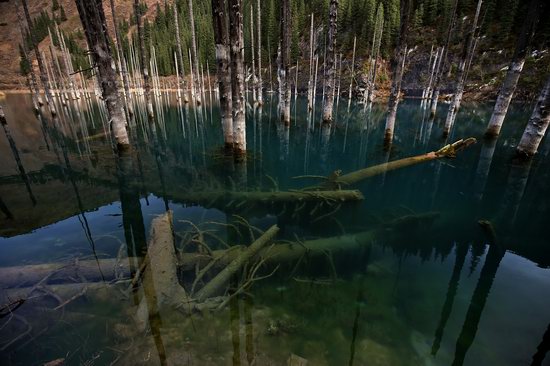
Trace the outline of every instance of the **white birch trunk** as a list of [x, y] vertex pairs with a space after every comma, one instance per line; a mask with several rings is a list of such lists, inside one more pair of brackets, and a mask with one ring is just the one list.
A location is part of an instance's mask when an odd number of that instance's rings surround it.
[[518, 154], [525, 156], [531, 156], [536, 154], [539, 145], [543, 138], [550, 123], [550, 77], [549, 77], [540, 95], [518, 146], [517, 149]]

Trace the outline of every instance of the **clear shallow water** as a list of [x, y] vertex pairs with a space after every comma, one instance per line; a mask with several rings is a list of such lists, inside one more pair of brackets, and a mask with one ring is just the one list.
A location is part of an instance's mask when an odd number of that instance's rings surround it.
[[[253, 285], [248, 296], [236, 297], [224, 311], [187, 316], [162, 308], [155, 323], [144, 333], [134, 327], [135, 297], [96, 288], [68, 304], [63, 313], [53, 310], [61, 300], [43, 294], [15, 310], [33, 329], [18, 318], [1, 317], [0, 347], [2, 364], [39, 364], [62, 357], [70, 364], [162, 364], [283, 364], [292, 353], [305, 358], [313, 365], [523, 365], [528, 365], [548, 349], [550, 237], [546, 229], [550, 207], [548, 185], [550, 141], [544, 140], [539, 153], [530, 164], [519, 164], [511, 158], [530, 113], [530, 106], [513, 105], [500, 138], [494, 145], [483, 140], [459, 154], [456, 159], [430, 162], [387, 173], [355, 185], [366, 197], [360, 204], [342, 204], [337, 212], [289, 207], [257, 207], [243, 203], [197, 205], [193, 192], [225, 189], [252, 190], [297, 189], [317, 181], [292, 178], [301, 175], [329, 175], [338, 168], [345, 172], [437, 149], [446, 143], [440, 136], [446, 106], [441, 104], [438, 116], [432, 123], [415, 100], [400, 104], [394, 147], [387, 153], [383, 149], [384, 106], [373, 106], [371, 111], [341, 100], [334, 129], [328, 132], [320, 127], [318, 110], [314, 122], [308, 120], [305, 100], [300, 98], [292, 110], [293, 120], [289, 131], [279, 127], [275, 99], [269, 99], [261, 111], [247, 110], [249, 155], [244, 173], [219, 153], [222, 140], [218, 106], [207, 104], [201, 110], [181, 108], [173, 99], [156, 110], [162, 122], [155, 140], [139, 117], [134, 131], [139, 143], [131, 175], [118, 168], [103, 129], [104, 112], [94, 103], [83, 103], [62, 117], [59, 136], [46, 119], [43, 126], [30, 111], [30, 101], [24, 96], [8, 96], [4, 104], [10, 129], [25, 174], [21, 173], [5, 134], [0, 131], [0, 197], [3, 203], [0, 218], [0, 267], [56, 262], [136, 256], [144, 252], [152, 218], [170, 209], [174, 211], [174, 232], [182, 234], [191, 228], [183, 219], [212, 230], [226, 242], [248, 244], [251, 238], [205, 222], [236, 222], [236, 213], [263, 230], [276, 223], [281, 227], [278, 240], [310, 239], [373, 230], [401, 216], [437, 212], [440, 216], [426, 228], [403, 226], [377, 235], [374, 243], [359, 250], [282, 264], [274, 275]], [[491, 104], [464, 105], [449, 140], [481, 136], [491, 112]], [[498, 245], [486, 245], [491, 241], [478, 224], [480, 218], [493, 222]], [[12, 299], [13, 290], [2, 290], [2, 305]], [[223, 249], [221, 241], [209, 238], [212, 249]], [[79, 290], [58, 295], [66, 301]], [[46, 289], [57, 291], [54, 283]]]

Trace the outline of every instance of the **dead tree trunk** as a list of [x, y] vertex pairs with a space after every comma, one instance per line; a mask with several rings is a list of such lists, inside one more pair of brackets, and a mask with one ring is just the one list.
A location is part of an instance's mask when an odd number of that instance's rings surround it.
[[234, 150], [238, 155], [242, 155], [246, 150], [246, 119], [245, 115], [244, 64], [243, 16], [243, 12], [242, 0], [229, 0], [229, 17], [230, 31], [229, 29], [231, 56], [232, 101], [233, 107], [232, 113], [233, 119]]
[[[191, 44], [192, 56], [193, 60], [189, 60], [193, 63], [195, 71], [194, 76], [194, 83], [197, 89], [201, 90], [200, 84], [199, 71], [199, 64], [197, 48], [196, 37], [195, 25], [193, 7], [193, 0], [188, 0], [189, 8], [190, 23], [191, 33], [191, 38], [192, 46]], [[200, 91], [198, 94], [195, 90], [195, 95], [192, 96], [197, 104], [201, 104]], [[242, 12], [241, 14], [241, 24], [242, 22]]]
[[149, 58], [146, 52], [145, 41], [145, 37], [143, 28], [142, 17], [139, 0], [134, 0], [134, 10], [135, 14], [137, 31], [138, 35], [139, 53], [139, 59], [141, 67], [144, 89], [145, 98], [148, 116], [150, 123], [153, 123], [154, 115], [153, 107], [152, 102], [151, 87], [151, 83], [149, 71]]
[[181, 86], [178, 80], [178, 90], [181, 88], [183, 91], [183, 101], [188, 103], [187, 94], [185, 91], [185, 75], [183, 59], [183, 54], [181, 42], [181, 35], [179, 25], [179, 16], [177, 10], [177, 5], [175, 2], [174, 7], [174, 13], [176, 32], [176, 39], [178, 63], [180, 68], [181, 76]]
[[109, 37], [106, 26], [106, 21], [103, 6], [101, 0], [75, 0], [91, 54], [98, 71], [98, 77], [102, 91], [102, 96], [106, 106], [112, 133], [115, 139], [119, 151], [131, 148], [126, 128], [126, 120], [123, 109], [123, 104], [120, 97], [118, 85], [118, 77], [114, 66], [115, 64], [108, 41]]
[[229, 33], [227, 27], [227, 21], [226, 17], [227, 11], [227, 5], [226, 0], [212, 0], [212, 7], [214, 34], [216, 49], [217, 71], [221, 116], [223, 129], [225, 148], [232, 151], [234, 142], [233, 129], [232, 106], [231, 83], [230, 53], [229, 42]]
[[329, 21], [329, 25], [328, 44], [327, 57], [325, 61], [326, 67], [325, 73], [326, 91], [326, 98], [323, 113], [323, 123], [332, 123], [333, 119], [333, 111], [335, 88], [335, 75], [336, 71], [335, 54], [337, 31], [337, 22], [338, 0], [330, 0]]
[[392, 143], [395, 125], [397, 110], [400, 98], [401, 85], [404, 69], [404, 64], [407, 52], [407, 33], [410, 16], [410, 10], [411, 0], [401, 0], [401, 19], [399, 39], [391, 62], [392, 76], [392, 85], [388, 105], [388, 109], [385, 127], [385, 133], [384, 140], [387, 145]]
[[514, 54], [508, 68], [507, 74], [501, 88], [485, 135], [489, 137], [494, 137], [498, 136], [506, 115], [508, 108], [513, 96], [527, 56], [528, 47], [532, 40], [540, 11], [540, 0], [530, 0], [528, 13], [525, 18], [521, 29]]
[[252, 3], [250, 6], [250, 31], [251, 57], [252, 75], [251, 86], [253, 97], [253, 103], [257, 103], [257, 98], [256, 94], [257, 90], [256, 85], [256, 69], [255, 71], [256, 64], [255, 60], [256, 54], [255, 55], [254, 28], [254, 11]]
[[290, 125], [290, 105], [291, 89], [289, 83], [290, 53], [291, 39], [290, 35], [291, 27], [291, 21], [290, 0], [282, 0], [280, 18], [280, 40], [279, 47], [278, 68], [279, 96], [279, 111], [281, 122], [286, 125]]
[[129, 83], [128, 72], [126, 62], [126, 58], [123, 51], [121, 35], [118, 27], [117, 18], [115, 10], [114, 0], [110, 0], [110, 4], [113, 21], [116, 43], [118, 54], [120, 66], [120, 71], [122, 75], [122, 79], [123, 83], [125, 96], [126, 100], [126, 110], [130, 119], [133, 115], [133, 110], [131, 100], [130, 88]]
[[549, 77], [540, 95], [518, 146], [517, 149], [518, 154], [528, 157], [534, 155], [537, 151], [540, 143], [543, 138], [550, 123], [550, 77]]
[[483, 0], [478, 0], [476, 12], [473, 20], [471, 32], [467, 36], [462, 55], [458, 69], [456, 87], [452, 102], [450, 104], [445, 124], [442, 135], [447, 136], [450, 132], [456, 118], [461, 103], [464, 90], [464, 85], [466, 81], [466, 68], [470, 60], [473, 56], [474, 48], [475, 35], [481, 7]]
[[257, 7], [256, 11], [257, 19], [257, 24], [256, 28], [257, 34], [257, 56], [258, 76], [256, 88], [257, 88], [257, 101], [259, 106], [263, 105], [263, 97], [262, 78], [261, 55], [261, 0], [257, 0]]
[[308, 91], [308, 109], [310, 112], [313, 108], [313, 95], [314, 63], [314, 17], [312, 12], [311, 16], [310, 39], [310, 51], [309, 68]]
[[31, 42], [31, 46], [34, 50], [38, 65], [40, 74], [40, 78], [44, 91], [46, 99], [50, 112], [52, 116], [56, 116], [57, 114], [54, 102], [49, 85], [46, 68], [41, 55], [39, 51], [38, 44], [37, 40], [35, 39], [35, 35], [31, 30], [32, 20], [28, 9], [27, 0], [22, 0], [23, 7], [25, 16], [27, 23], [27, 27], [29, 30], [30, 38]]
[[457, 8], [458, 4], [458, 0], [454, 0], [453, 8], [448, 27], [447, 34], [446, 42], [444, 47], [442, 56], [439, 60], [436, 70], [435, 81], [431, 101], [431, 115], [435, 116], [437, 109], [438, 100], [439, 96], [439, 92], [440, 86], [444, 72], [447, 66], [447, 55], [450, 44], [453, 31]]

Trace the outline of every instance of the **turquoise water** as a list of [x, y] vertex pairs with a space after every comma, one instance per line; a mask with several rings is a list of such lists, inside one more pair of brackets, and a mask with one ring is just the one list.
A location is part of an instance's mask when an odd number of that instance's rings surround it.
[[[290, 129], [279, 126], [275, 99], [267, 95], [263, 109], [247, 108], [247, 141], [249, 153], [243, 166], [223, 156], [218, 106], [208, 103], [200, 108], [182, 107], [170, 95], [157, 102], [158, 125], [155, 138], [139, 112], [132, 134], [138, 146], [128, 165], [118, 165], [105, 132], [105, 113], [93, 99], [64, 110], [56, 129], [49, 117], [39, 121], [30, 110], [30, 100], [25, 96], [9, 96], [3, 103], [12, 140], [12, 149], [5, 133], [0, 131], [0, 200], [0, 267], [27, 273], [38, 263], [75, 264], [75, 260], [99, 263], [111, 257], [125, 264], [145, 254], [152, 219], [172, 209], [177, 248], [185, 253], [202, 251], [187, 238], [193, 224], [208, 232], [206, 240], [212, 250], [224, 250], [226, 245], [249, 244], [253, 240], [244, 220], [263, 231], [276, 223], [280, 228], [278, 243], [326, 238], [338, 248], [339, 236], [368, 231], [375, 233], [368, 243], [352, 250], [328, 252], [262, 267], [257, 274], [267, 277], [231, 299], [223, 309], [185, 315], [169, 306], [159, 308], [146, 330], [136, 326], [135, 315], [144, 291], [127, 292], [129, 276], [90, 280], [77, 274], [49, 277], [29, 294], [32, 284], [13, 279], [0, 290], [1, 305], [26, 298], [22, 305], [0, 319], [0, 359], [2, 364], [34, 365], [65, 357], [67, 364], [281, 365], [293, 355], [307, 359], [311, 365], [550, 365], [550, 356], [543, 359], [549, 346], [550, 251], [548, 244], [550, 141], [544, 140], [537, 156], [529, 163], [514, 161], [514, 150], [532, 109], [530, 105], [512, 105], [500, 139], [492, 143], [480, 139], [491, 113], [491, 104], [466, 104], [459, 113], [454, 130], [446, 141], [441, 138], [446, 105], [442, 104], [434, 121], [416, 101], [405, 101], [399, 107], [395, 141], [390, 151], [383, 150], [384, 105], [366, 107], [341, 100], [332, 130], [319, 125], [320, 99], [313, 118], [308, 116], [305, 99], [299, 97], [293, 105]], [[295, 176], [328, 176], [336, 170], [346, 172], [435, 150], [449, 142], [468, 137], [478, 137], [478, 143], [459, 153], [456, 159], [433, 161], [385, 173], [343, 189], [360, 189], [365, 200], [338, 204], [278, 204], [199, 199], [198, 193], [227, 190], [248, 191], [287, 191], [319, 183], [317, 179]], [[394, 225], [395, 220], [423, 217], [427, 213], [435, 213], [430, 223]], [[180, 273], [180, 280], [189, 291], [196, 273], [194, 268]], [[490, 220], [495, 234], [483, 229], [478, 220]], [[234, 277], [228, 293], [238, 288], [242, 276]]]

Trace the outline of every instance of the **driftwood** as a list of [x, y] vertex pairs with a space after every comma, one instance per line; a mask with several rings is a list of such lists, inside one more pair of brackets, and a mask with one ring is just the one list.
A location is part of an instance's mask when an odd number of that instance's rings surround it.
[[[276, 264], [295, 260], [306, 254], [311, 257], [325, 255], [328, 250], [334, 253], [356, 249], [375, 239], [380, 232], [379, 228], [368, 231], [333, 237], [310, 240], [281, 243], [260, 250], [256, 256], [266, 258], [265, 264]], [[58, 282], [73, 282], [79, 277], [69, 276], [73, 279], [63, 277], [75, 273], [67, 270], [67, 264], [59, 263], [48, 263], [50, 264], [31, 265], [0, 268], [0, 286], [3, 288], [31, 286], [39, 282], [49, 275], [55, 272], [51, 278]], [[115, 259], [86, 260], [78, 262], [78, 271], [86, 274], [85, 279], [90, 282], [102, 281], [101, 272], [106, 281], [115, 279], [115, 272], [127, 278], [131, 277], [129, 263], [143, 260], [143, 258], [129, 258], [120, 262]], [[215, 260], [212, 270], [218, 270], [227, 266], [247, 250], [246, 246], [234, 246], [229, 249], [213, 251], [209, 254], [193, 253], [185, 253], [178, 260], [177, 266], [182, 270], [187, 271], [194, 270], [197, 266], [202, 268]], [[438, 213], [426, 213], [422, 214], [404, 216], [383, 225], [381, 229], [397, 229], [418, 224], [430, 223], [438, 217]]]
[[145, 327], [152, 308], [160, 308], [163, 306], [177, 303], [188, 302], [189, 299], [185, 290], [179, 283], [177, 273], [177, 259], [175, 251], [172, 218], [172, 211], [168, 212], [154, 219], [151, 224], [151, 231], [149, 240], [147, 253], [148, 263], [143, 272], [142, 286], [144, 291], [144, 297], [139, 304], [136, 317], [139, 325], [143, 330]]
[[196, 294], [195, 298], [199, 303], [214, 295], [218, 292], [229, 282], [230, 278], [246, 264], [258, 254], [260, 250], [264, 248], [275, 236], [278, 233], [279, 229], [276, 225], [274, 225], [269, 229], [248, 247], [240, 252], [231, 262]]
[[475, 138], [469, 138], [464, 140], [459, 140], [452, 144], [449, 144], [436, 151], [416, 156], [406, 158], [358, 170], [344, 175], [338, 173], [336, 177], [329, 177], [319, 186], [309, 187], [313, 189], [334, 189], [351, 185], [368, 178], [390, 171], [442, 158], [454, 158], [458, 152], [477, 142]]

